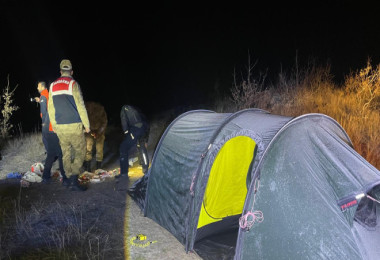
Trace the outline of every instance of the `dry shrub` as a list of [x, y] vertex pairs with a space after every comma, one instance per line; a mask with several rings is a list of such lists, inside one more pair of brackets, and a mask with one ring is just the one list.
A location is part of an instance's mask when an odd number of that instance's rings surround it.
[[13, 105], [14, 99], [14, 91], [16, 90], [17, 86], [17, 85], [12, 89], [10, 89], [9, 76], [8, 76], [7, 80], [7, 84], [3, 89], [2, 94], [0, 98], [1, 122], [0, 120], [0, 138], [6, 140], [9, 136], [10, 138], [10, 130], [11, 130], [13, 126], [10, 122], [11, 117], [14, 111], [15, 111], [19, 108], [15, 105]]
[[[350, 137], [356, 151], [375, 167], [380, 169], [380, 137], [378, 127], [380, 124], [380, 64], [374, 70], [369, 61], [366, 68], [362, 69], [355, 73], [352, 73], [347, 77], [343, 86], [337, 86], [333, 81], [329, 65], [321, 66], [316, 66], [313, 61], [306, 68], [294, 70], [290, 75], [281, 72], [275, 86], [265, 88], [262, 76], [256, 80], [252, 79], [246, 80], [239, 84], [235, 84], [231, 91], [233, 99], [239, 109], [254, 107], [264, 109], [274, 114], [278, 114], [286, 116], [297, 116], [309, 113], [320, 113], [325, 114], [335, 119], [343, 127]], [[252, 77], [251, 67], [247, 76]]]
[[350, 94], [355, 93], [356, 101], [362, 108], [365, 114], [367, 109], [374, 110], [380, 110], [380, 64], [374, 69], [368, 59], [366, 68], [362, 69], [355, 73], [351, 73], [345, 80], [345, 87], [346, 93]]
[[238, 110], [253, 107], [258, 107], [258, 102], [260, 101], [260, 97], [261, 93], [264, 88], [265, 81], [267, 74], [260, 72], [258, 76], [254, 78], [254, 69], [257, 63], [257, 61], [253, 64], [250, 63], [250, 57], [248, 60], [248, 65], [246, 75], [241, 74], [242, 79], [238, 84], [236, 77], [236, 73], [234, 73], [234, 83], [232, 89], [231, 88], [232, 100]]
[[[336, 86], [331, 80], [331, 76], [319, 69], [307, 75], [307, 80], [303, 82], [298, 86], [292, 103], [283, 104], [283, 110], [278, 105], [276, 110], [271, 112], [294, 116], [309, 113], [320, 113], [325, 114], [335, 119], [346, 131], [350, 137], [356, 151], [360, 154], [375, 167], [380, 168], [380, 141], [378, 127], [380, 120], [380, 115], [378, 111], [379, 104], [377, 102], [380, 96], [378, 84], [376, 81], [379, 77], [379, 69], [373, 71], [369, 66], [367, 68], [347, 78], [345, 86]], [[377, 76], [370, 74], [377, 73]], [[315, 80], [312, 79], [315, 73]], [[326, 77], [319, 77], [324, 74]]]
[[342, 125], [346, 125], [346, 129], [351, 138], [356, 150], [373, 165], [379, 169], [380, 167], [380, 137], [379, 133], [380, 117], [380, 63], [374, 70], [369, 59], [366, 67], [355, 73], [352, 73], [346, 78], [344, 86], [344, 100], [348, 103], [345, 108], [345, 121]]

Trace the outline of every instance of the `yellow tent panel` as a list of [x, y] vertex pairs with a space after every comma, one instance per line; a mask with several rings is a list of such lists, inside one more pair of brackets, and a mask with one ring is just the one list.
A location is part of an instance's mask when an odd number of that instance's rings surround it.
[[256, 145], [255, 141], [246, 136], [237, 136], [226, 142], [220, 150], [215, 159], [211, 170], [202, 205], [198, 224], [198, 228], [200, 228], [211, 223], [219, 221], [226, 217], [241, 214], [243, 209], [245, 199], [247, 192], [246, 179], [249, 167], [253, 159]]

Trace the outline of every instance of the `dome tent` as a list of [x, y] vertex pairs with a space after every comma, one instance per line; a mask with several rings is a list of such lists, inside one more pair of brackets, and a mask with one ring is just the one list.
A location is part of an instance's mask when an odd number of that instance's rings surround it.
[[[380, 181], [380, 173], [355, 152], [346, 133], [333, 119], [321, 114], [310, 114], [295, 118], [279, 116], [257, 109], [246, 109], [229, 115], [200, 110], [192, 111], [182, 114], [169, 125], [157, 146], [148, 175], [143, 177], [129, 194], [135, 198], [144, 181], [146, 190], [143, 194], [145, 201], [142, 205], [144, 214], [171, 232], [189, 250], [194, 250], [204, 259], [277, 259], [318, 258], [325, 256], [329, 258], [345, 257], [358, 259], [380, 254], [364, 241], [370, 231], [352, 224], [360, 198], [355, 201], [355, 196], [369, 193]], [[264, 218], [262, 222], [254, 224], [250, 229], [239, 227], [239, 218], [259, 210]], [[373, 197], [380, 195], [375, 192]]]

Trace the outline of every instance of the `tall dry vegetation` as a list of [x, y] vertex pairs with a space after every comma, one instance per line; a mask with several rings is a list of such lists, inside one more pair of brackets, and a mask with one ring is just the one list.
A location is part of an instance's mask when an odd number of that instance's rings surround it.
[[11, 130], [13, 126], [10, 122], [11, 117], [14, 111], [18, 110], [18, 106], [14, 105], [13, 106], [14, 98], [14, 93], [17, 87], [17, 85], [12, 89], [10, 88], [9, 77], [8, 75], [7, 80], [7, 84], [3, 89], [0, 99], [1, 120], [0, 123], [0, 138], [6, 139], [11, 136], [10, 135], [10, 130]]
[[254, 65], [248, 64], [246, 79], [237, 84], [236, 80], [231, 90], [234, 109], [238, 110], [248, 108], [260, 108], [275, 114], [290, 116], [297, 116], [308, 113], [320, 113], [328, 115], [338, 121], [346, 131], [350, 137], [356, 151], [379, 170], [380, 168], [380, 133], [379, 129], [380, 121], [380, 64], [374, 68], [368, 60], [366, 67], [348, 75], [342, 85], [334, 84], [330, 65], [318, 66], [313, 62], [309, 63], [306, 67], [301, 69], [297, 67], [288, 75], [284, 72], [279, 73], [277, 81], [274, 85], [265, 86], [265, 75], [260, 74], [254, 78], [253, 73]]
[[14, 111], [15, 111], [19, 108], [17, 106], [13, 104], [14, 100], [14, 93], [17, 87], [17, 85], [12, 89], [10, 89], [9, 79], [9, 75], [7, 78], [7, 85], [4, 87], [0, 96], [0, 109], [1, 113], [0, 116], [0, 161], [2, 158], [2, 150], [7, 140], [10, 136], [10, 132], [13, 126], [10, 122], [11, 117]]

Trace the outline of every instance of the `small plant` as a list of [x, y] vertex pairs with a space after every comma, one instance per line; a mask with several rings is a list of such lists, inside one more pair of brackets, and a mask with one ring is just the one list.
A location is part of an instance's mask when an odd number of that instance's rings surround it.
[[13, 106], [14, 98], [14, 93], [18, 86], [17, 84], [13, 89], [10, 89], [9, 76], [8, 74], [7, 81], [7, 85], [3, 90], [0, 100], [0, 104], [1, 114], [2, 115], [0, 123], [0, 138], [4, 140], [5, 140], [10, 137], [10, 130], [11, 130], [13, 126], [10, 122], [10, 119], [14, 111], [18, 110], [18, 106], [14, 105]]
[[250, 57], [248, 59], [247, 75], [244, 77], [242, 74], [242, 81], [238, 84], [236, 78], [236, 73], [234, 73], [234, 81], [232, 89], [231, 88], [232, 99], [238, 109], [243, 109], [257, 106], [257, 103], [260, 99], [260, 92], [264, 89], [264, 85], [267, 73], [260, 73], [257, 79], [253, 77], [253, 70], [257, 64], [257, 60], [254, 64], [251, 64]]

